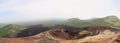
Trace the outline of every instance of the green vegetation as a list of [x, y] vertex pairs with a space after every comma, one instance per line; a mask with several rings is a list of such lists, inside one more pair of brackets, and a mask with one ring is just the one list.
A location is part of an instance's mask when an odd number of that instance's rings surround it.
[[77, 18], [73, 18], [66, 20], [51, 20], [40, 22], [36, 21], [38, 22], [29, 22], [31, 23], [27, 22], [29, 23], [24, 23], [21, 25], [16, 25], [10, 24], [5, 26], [1, 28], [0, 29], [0, 37], [5, 37], [6, 35], [13, 34], [11, 35], [16, 36], [16, 33], [18, 33], [22, 30], [26, 28], [26, 26], [32, 25], [36, 25], [41, 24], [45, 26], [49, 26], [47, 27], [51, 26], [58, 25], [65, 25], [77, 27], [84, 28], [82, 27], [95, 26], [102, 26], [109, 27], [113, 28], [120, 29], [120, 19], [115, 16], [109, 16], [107, 17], [101, 18], [97, 18], [86, 20], [81, 20]]
[[22, 30], [26, 28], [23, 26], [10, 24], [8, 25], [7, 25], [1, 28], [0, 31], [0, 36], [1, 38], [4, 37], [9, 34], [14, 35], [16, 35], [14, 37], [17, 35], [15, 34], [21, 31]]
[[101, 26], [110, 27], [118, 29], [120, 29], [120, 20], [115, 16], [110, 16], [102, 18], [97, 18], [86, 20], [81, 20], [77, 18], [72, 18], [64, 21], [58, 22], [53, 21], [55, 22], [50, 22], [40, 23], [46, 26], [50, 26], [59, 25], [67, 25], [72, 26], [79, 27], [83, 28], [82, 27], [95, 26]]

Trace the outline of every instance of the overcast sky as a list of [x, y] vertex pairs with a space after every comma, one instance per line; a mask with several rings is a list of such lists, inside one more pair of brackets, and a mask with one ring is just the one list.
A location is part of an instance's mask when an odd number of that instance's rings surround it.
[[40, 20], [55, 19], [63, 19], [74, 18], [87, 19], [99, 17], [103, 17], [111, 15], [115, 15], [119, 17], [120, 17], [120, 0], [0, 0], [0, 22], [11, 22], [26, 21]]

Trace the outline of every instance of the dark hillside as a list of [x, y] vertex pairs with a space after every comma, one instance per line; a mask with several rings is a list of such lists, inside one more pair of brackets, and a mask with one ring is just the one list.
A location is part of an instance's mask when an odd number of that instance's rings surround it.
[[32, 36], [45, 31], [49, 30], [49, 28], [47, 27], [45, 27], [41, 25], [32, 25], [34, 26], [29, 26], [27, 29], [23, 30], [19, 33], [18, 32], [17, 37], [23, 37]]

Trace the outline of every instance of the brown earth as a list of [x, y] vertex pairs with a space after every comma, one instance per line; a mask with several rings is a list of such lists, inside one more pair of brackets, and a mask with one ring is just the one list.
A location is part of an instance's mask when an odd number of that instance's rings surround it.
[[95, 26], [91, 27], [88, 27], [81, 31], [77, 32], [70, 31], [63, 29], [57, 29], [49, 30], [47, 33], [50, 35], [46, 35], [50, 38], [56, 40], [60, 43], [120, 43], [120, 30], [107, 27]]
[[0, 43], [38, 43], [39, 40], [40, 42], [40, 37], [27, 37], [23, 38], [4, 38], [0, 39]]
[[75, 33], [75, 31], [70, 31], [63, 28], [59, 29], [51, 29], [45, 32], [32, 36], [28, 37], [14, 38], [4, 38], [0, 39], [0, 43], [120, 43], [120, 30], [115, 29], [107, 27], [95, 26], [91, 26], [93, 27], [86, 27], [85, 29], [81, 30], [78, 31], [78, 29]]

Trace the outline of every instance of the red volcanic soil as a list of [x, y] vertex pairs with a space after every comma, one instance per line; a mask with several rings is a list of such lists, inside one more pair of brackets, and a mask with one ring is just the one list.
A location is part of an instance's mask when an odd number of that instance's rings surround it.
[[23, 38], [4, 38], [0, 39], [0, 43], [38, 43], [36, 42], [40, 41], [40, 37], [27, 37]]

